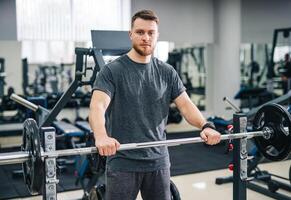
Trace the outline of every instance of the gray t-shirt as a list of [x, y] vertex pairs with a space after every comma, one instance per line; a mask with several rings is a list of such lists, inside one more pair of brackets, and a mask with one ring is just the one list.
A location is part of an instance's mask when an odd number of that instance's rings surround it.
[[[185, 90], [181, 80], [173, 67], [153, 57], [148, 64], [137, 63], [130, 59], [127, 55], [124, 55], [104, 66], [98, 74], [92, 90], [100, 90], [111, 96], [111, 101], [106, 113], [106, 125], [107, 133], [112, 137], [118, 140], [121, 144], [146, 142], [166, 140], [166, 136], [165, 129], [167, 122], [169, 108], [169, 104]], [[168, 151], [167, 147], [152, 147], [150, 148], [120, 151], [116, 155], [107, 157], [107, 166], [110, 170], [143, 172], [156, 170], [170, 167]]]

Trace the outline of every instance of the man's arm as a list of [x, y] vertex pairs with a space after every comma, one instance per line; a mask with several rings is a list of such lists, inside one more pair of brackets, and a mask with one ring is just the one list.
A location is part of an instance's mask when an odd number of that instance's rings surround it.
[[105, 93], [101, 91], [97, 90], [95, 90], [92, 95], [90, 105], [89, 120], [90, 126], [94, 134], [95, 141], [95, 145], [98, 149], [99, 154], [107, 156], [115, 154], [120, 145], [118, 141], [113, 138], [109, 137], [108, 136], [105, 126], [105, 113], [109, 105], [111, 100], [109, 96]]
[[[206, 124], [206, 121], [199, 109], [197, 107], [191, 100], [186, 92], [184, 92], [178, 96], [174, 101], [180, 112], [189, 124], [190, 124], [200, 129]], [[220, 139], [220, 133], [219, 133], [213, 129], [209, 128], [205, 128], [200, 134], [202, 139], [208, 144], [212, 145], [215, 144], [219, 143]]]
[[203, 116], [197, 107], [191, 100], [185, 91], [182, 94], [177, 97], [174, 101], [180, 112], [189, 124], [190, 124], [200, 129], [201, 129], [206, 122], [205, 118]]

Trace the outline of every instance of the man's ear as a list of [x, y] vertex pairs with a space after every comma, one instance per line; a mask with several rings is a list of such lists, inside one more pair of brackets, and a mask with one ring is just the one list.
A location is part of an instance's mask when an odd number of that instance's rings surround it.
[[129, 35], [129, 37], [132, 41], [132, 31], [130, 29], [128, 33]]

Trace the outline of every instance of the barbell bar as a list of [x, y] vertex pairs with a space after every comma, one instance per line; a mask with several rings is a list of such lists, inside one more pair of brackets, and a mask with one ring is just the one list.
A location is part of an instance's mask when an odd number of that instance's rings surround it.
[[10, 97], [10, 99], [22, 105], [35, 112], [37, 111], [39, 107], [36, 104], [32, 103], [29, 101], [15, 94], [12, 94]]
[[[145, 142], [141, 143], [135, 143], [121, 144], [118, 151], [138, 149], [144, 148], [164, 146], [177, 146], [182, 144], [199, 143], [204, 142], [203, 138], [197, 137], [191, 137], [193, 138], [174, 139], [162, 141]], [[84, 148], [77, 148], [73, 149], [57, 150], [53, 152], [42, 152], [40, 156], [44, 158], [51, 157], [59, 157], [66, 156], [81, 155], [98, 153], [98, 149], [95, 147], [86, 147]], [[0, 153], [0, 165], [14, 164], [21, 163], [25, 162], [29, 160], [30, 156], [29, 152], [19, 151], [20, 152], [4, 153]], [[257, 131], [251, 132], [247, 132], [232, 134], [226, 134], [221, 136], [221, 140], [228, 140], [244, 138], [250, 138], [258, 136], [262, 136], [268, 138], [272, 134], [272, 130], [267, 130]]]
[[0, 154], [0, 165], [16, 164], [26, 162], [29, 158], [29, 154], [28, 152], [20, 151], [19, 152], [15, 152], [3, 153]]

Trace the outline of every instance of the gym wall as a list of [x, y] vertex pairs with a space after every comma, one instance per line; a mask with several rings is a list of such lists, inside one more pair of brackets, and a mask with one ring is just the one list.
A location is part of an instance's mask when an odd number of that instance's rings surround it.
[[160, 25], [160, 40], [171, 41], [176, 45], [180, 46], [192, 44], [213, 43], [213, 6], [212, 0], [184, 0], [180, 1], [172, 0], [158, 0], [160, 1], [152, 0], [142, 1], [136, 0], [132, 0], [132, 14], [141, 9], [151, 9], [158, 13], [161, 22]]
[[282, 28], [291, 27], [291, 0], [277, 0], [272, 1], [260, 0], [242, 0], [241, 3], [242, 22], [241, 27], [242, 43], [272, 43], [273, 31], [278, 28]]
[[[22, 73], [21, 52], [21, 42], [19, 42], [15, 40], [0, 40], [0, 57], [6, 58], [5, 59], [5, 70], [6, 76], [5, 80], [8, 87], [14, 87], [15, 90], [17, 94], [22, 94]], [[7, 86], [5, 86], [5, 94], [7, 94]]]
[[14, 0], [1, 0], [0, 3], [0, 40], [15, 40], [17, 39], [16, 20], [16, 1]]
[[22, 93], [21, 84], [22, 84], [21, 79], [21, 43], [17, 41], [16, 18], [16, 0], [1, 0], [0, 3], [0, 57], [5, 58], [5, 70], [7, 75], [6, 80], [7, 85], [14, 87], [17, 93]]
[[[157, 1], [153, 0], [142, 1], [136, 0], [132, 0], [132, 13], [142, 8], [147, 8], [155, 10], [159, 15], [161, 21], [160, 30], [160, 40], [169, 40], [179, 44], [180, 43], [213, 43], [213, 18], [214, 0], [182, 0], [178, 1], [172, 0], [161, 0]], [[291, 25], [290, 21], [291, 17], [291, 1], [289, 0], [272, 1], [258, 0], [241, 0], [241, 39], [242, 43], [271, 43], [273, 31], [276, 28], [290, 27]]]

